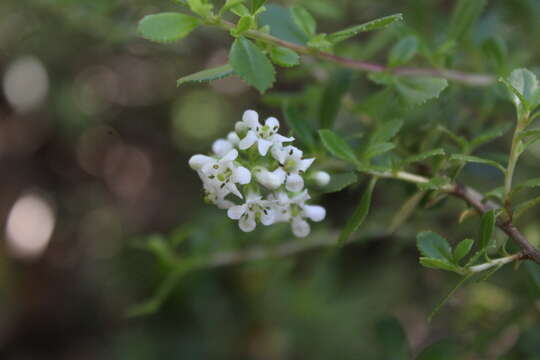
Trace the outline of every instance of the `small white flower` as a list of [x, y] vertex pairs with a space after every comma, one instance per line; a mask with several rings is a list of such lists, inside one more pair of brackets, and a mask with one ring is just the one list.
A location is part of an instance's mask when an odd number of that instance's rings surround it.
[[258, 182], [269, 190], [273, 190], [277, 189], [284, 183], [285, 179], [284, 173], [279, 168], [272, 172], [262, 166], [254, 168], [253, 173], [255, 174], [255, 178]]
[[279, 134], [278, 132], [280, 124], [276, 118], [272, 117], [266, 119], [265, 123], [262, 127], [259, 121], [258, 115], [254, 110], [249, 110], [244, 113], [242, 121], [236, 124], [235, 128], [238, 134], [245, 134], [238, 145], [241, 150], [245, 150], [256, 144], [259, 152], [261, 156], [266, 156], [269, 149], [273, 146], [281, 147], [283, 142], [290, 142], [295, 139], [291, 137], [285, 137]]
[[[206, 160], [200, 169], [200, 177], [210, 190], [209, 192], [215, 192], [218, 198], [224, 198], [228, 193], [232, 193], [240, 198], [244, 198], [236, 186], [236, 184], [248, 184], [251, 180], [251, 172], [245, 167], [236, 165], [234, 161], [238, 156], [238, 151], [233, 149], [219, 159], [210, 158], [210, 160], [204, 159]], [[193, 161], [198, 165], [201, 161]]]
[[316, 172], [312, 174], [312, 178], [317, 185], [321, 187], [328, 185], [331, 179], [330, 174], [324, 171], [316, 171]]
[[231, 150], [235, 147], [234, 146], [230, 141], [223, 139], [218, 139], [213, 143], [212, 148], [213, 153], [220, 157], [224, 156], [226, 154]]
[[326, 215], [326, 211], [323, 207], [316, 205], [307, 205], [306, 201], [310, 199], [309, 193], [305, 189], [304, 191], [291, 198], [285, 192], [279, 192], [272, 197], [273, 203], [273, 209], [276, 222], [290, 222], [293, 234], [298, 237], [306, 237], [311, 231], [309, 223], [305, 220], [306, 218], [316, 222], [322, 221]]
[[238, 220], [240, 229], [245, 232], [252, 232], [256, 227], [257, 222], [260, 222], [264, 225], [270, 225], [274, 223], [274, 216], [268, 200], [263, 200], [260, 194], [250, 193], [246, 196], [246, 200], [244, 204], [230, 207], [227, 211], [228, 217], [234, 220]]
[[297, 192], [301, 191], [304, 185], [303, 173], [309, 168], [315, 159], [314, 158], [306, 159], [302, 159], [303, 153], [302, 151], [293, 146], [287, 146], [281, 149], [276, 159], [282, 164], [281, 176], [285, 176], [285, 184], [288, 191]]

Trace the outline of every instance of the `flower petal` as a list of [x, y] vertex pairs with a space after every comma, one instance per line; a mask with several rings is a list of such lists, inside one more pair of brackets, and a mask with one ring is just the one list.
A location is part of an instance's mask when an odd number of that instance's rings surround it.
[[291, 142], [295, 140], [295, 138], [293, 137], [286, 137], [276, 133], [277, 134], [272, 135], [271, 139], [274, 143], [276, 142], [280, 143], [287, 142]]
[[236, 183], [243, 184], [241, 185], [247, 184], [251, 182], [251, 175], [250, 171], [246, 168], [242, 166], [240, 166], [233, 169], [233, 174], [232, 181]]
[[299, 217], [295, 217], [292, 221], [291, 226], [293, 234], [298, 237], [306, 237], [310, 232], [310, 226], [308, 222]]
[[283, 146], [277, 146], [274, 142], [274, 146], [272, 146], [271, 153], [275, 160], [282, 164], [285, 162], [286, 156], [285, 148], [281, 147]]
[[261, 156], [265, 156], [272, 145], [272, 142], [262, 139], [258, 139], [258, 150]]
[[326, 215], [326, 211], [324, 207], [316, 205], [305, 205], [303, 209], [306, 216], [307, 217], [311, 220], [317, 222], [324, 220], [324, 219]]
[[244, 112], [242, 120], [245, 123], [252, 129], [255, 129], [259, 124], [259, 116], [257, 112], [253, 110], [248, 110]]
[[248, 131], [248, 132], [244, 138], [239, 142], [239, 147], [241, 150], [245, 150], [251, 147], [257, 140], [258, 139], [256, 134], [252, 131]]
[[227, 134], [227, 139], [231, 144], [236, 145], [240, 142], [240, 138], [238, 136], [236, 132], [229, 132], [228, 136]]
[[238, 156], [238, 152], [236, 149], [232, 149], [223, 156], [220, 161], [224, 161], [225, 162], [230, 161], [234, 161]]
[[227, 214], [229, 218], [235, 220], [239, 220], [246, 211], [246, 207], [247, 208], [245, 204], [241, 205], [238, 205], [230, 207], [227, 211]]
[[249, 216], [243, 215], [240, 219], [238, 224], [240, 229], [245, 232], [249, 232], [253, 231], [256, 227], [256, 223], [254, 217], [252, 216], [247, 215]]
[[301, 191], [304, 185], [304, 181], [303, 179], [300, 175], [296, 174], [291, 174], [287, 177], [286, 184], [286, 189], [292, 192], [297, 192]]
[[233, 149], [233, 144], [228, 141], [224, 139], [218, 139], [213, 143], [212, 147], [212, 151], [217, 155], [221, 157], [228, 153], [229, 151]]
[[268, 128], [269, 128], [274, 132], [278, 130], [280, 125], [279, 121], [274, 117], [270, 117], [266, 119], [265, 124]]
[[275, 221], [274, 218], [274, 214], [272, 210], [271, 209], [269, 210], [265, 210], [265, 212], [263, 211], [260, 219], [261, 223], [266, 226], [272, 225]]
[[199, 154], [195, 155], [193, 155], [189, 160], [189, 165], [192, 169], [196, 170], [200, 170], [203, 166], [213, 160], [211, 157], [205, 155]]
[[301, 171], [305, 172], [312, 164], [314, 162], [315, 158], [312, 158], [308, 159], [304, 159], [300, 160], [298, 166], [298, 170]]
[[225, 187], [227, 190], [242, 199], [243, 199], [243, 197], [234, 183], [227, 183], [227, 184]]

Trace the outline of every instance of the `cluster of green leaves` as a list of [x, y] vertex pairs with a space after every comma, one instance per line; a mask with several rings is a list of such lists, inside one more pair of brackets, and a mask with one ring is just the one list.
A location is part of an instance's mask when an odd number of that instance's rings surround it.
[[[318, 33], [316, 20], [304, 7], [294, 6], [289, 9], [290, 22], [288, 25], [301, 33], [302, 46], [272, 36], [273, 30], [270, 26], [260, 24], [260, 16], [266, 11], [265, 0], [227, 0], [221, 8], [216, 12], [212, 3], [207, 0], [187, 0], [182, 2], [195, 16], [178, 13], [163, 13], [145, 16], [140, 22], [138, 30], [142, 37], [160, 43], [169, 43], [182, 39], [199, 26], [204, 25], [217, 26], [228, 30], [235, 39], [230, 49], [229, 63], [212, 69], [208, 69], [178, 79], [178, 85], [188, 82], [201, 82], [219, 79], [236, 74], [249, 84], [263, 93], [271, 87], [276, 79], [274, 65], [289, 68], [300, 64], [300, 57], [297, 51], [308, 53], [323, 51], [332, 51], [333, 46], [362, 32], [380, 29], [402, 20], [401, 14], [388, 16], [330, 34]], [[398, 48], [393, 56], [395, 62], [403, 61], [403, 55]], [[223, 18], [228, 15], [239, 18], [234, 25]]]

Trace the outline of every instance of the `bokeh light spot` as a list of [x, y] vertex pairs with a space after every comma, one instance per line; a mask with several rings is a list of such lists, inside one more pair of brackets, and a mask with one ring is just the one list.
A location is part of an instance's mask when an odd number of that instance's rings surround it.
[[18, 111], [23, 112], [32, 110], [42, 104], [46, 97], [49, 87], [49, 81], [47, 72], [44, 66], [40, 60], [34, 57], [23, 57], [16, 60], [8, 66], [3, 79], [3, 89], [7, 99], [12, 106]]

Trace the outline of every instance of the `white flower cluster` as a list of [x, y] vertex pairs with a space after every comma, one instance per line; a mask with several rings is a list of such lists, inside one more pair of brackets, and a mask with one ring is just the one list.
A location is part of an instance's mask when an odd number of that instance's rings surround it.
[[[302, 151], [290, 144], [295, 140], [291, 137], [285, 137], [279, 134], [279, 121], [273, 117], [266, 119], [264, 125], [260, 125], [258, 113], [248, 109], [244, 114], [242, 120], [236, 123], [234, 131], [229, 133], [226, 139], [219, 139], [214, 142], [211, 156], [196, 154], [189, 161], [190, 167], [197, 171], [203, 183], [206, 200], [227, 211], [228, 217], [238, 221], [240, 229], [245, 232], [253, 231], [258, 223], [269, 226], [275, 223], [286, 222], [290, 223], [294, 234], [299, 237], [306, 237], [310, 232], [310, 226], [306, 219], [317, 222], [325, 219], [326, 211], [322, 206], [306, 204], [310, 197], [304, 186], [307, 171], [315, 159], [304, 159]], [[309, 174], [309, 178], [320, 186], [327, 185], [331, 178], [327, 172], [316, 171]], [[232, 200], [243, 201], [240, 205]]]

